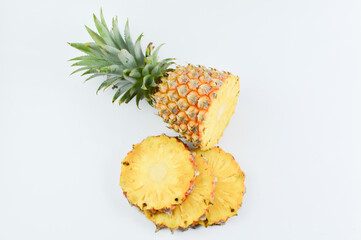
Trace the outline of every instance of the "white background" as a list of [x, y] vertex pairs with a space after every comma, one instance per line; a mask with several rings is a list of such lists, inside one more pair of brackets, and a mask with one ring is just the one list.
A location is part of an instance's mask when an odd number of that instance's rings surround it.
[[[0, 9], [0, 239], [72, 240], [127, 239], [301, 239], [335, 239], [361, 240], [361, 2], [356, 0], [248, 1], [56, 1], [2, 1]], [[133, 103], [121, 106], [111, 103], [112, 90], [94, 94], [100, 80], [93, 80], [83, 85], [84, 77], [68, 75], [73, 70], [67, 60], [80, 54], [65, 43], [90, 41], [83, 24], [93, 27], [92, 12], [98, 13], [101, 5], [108, 20], [117, 14], [122, 26], [129, 16], [133, 40], [144, 31], [144, 47], [150, 40], [156, 44], [167, 43], [160, 52], [160, 57], [176, 57], [179, 64], [194, 63], [229, 71], [241, 78], [241, 93], [236, 111], [219, 144], [226, 151], [232, 153], [246, 174], [247, 192], [238, 216], [230, 219], [226, 226], [205, 228], [171, 234], [166, 229], [156, 234], [154, 225], [135, 209], [129, 206], [118, 185], [121, 161], [134, 144], [149, 136], [163, 133], [172, 134], [153, 109], [143, 103], [139, 111]]]

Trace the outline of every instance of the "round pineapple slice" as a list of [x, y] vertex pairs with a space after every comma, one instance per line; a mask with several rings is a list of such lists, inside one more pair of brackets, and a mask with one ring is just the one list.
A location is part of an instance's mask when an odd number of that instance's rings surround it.
[[190, 192], [193, 186], [195, 177], [195, 166], [193, 154], [188, 150], [184, 144], [176, 139], [164, 135], [155, 137], [149, 137], [133, 147], [133, 149], [125, 158], [122, 162], [120, 180], [120, 184], [126, 197], [131, 204], [136, 206], [142, 211], [146, 210], [155, 211], [168, 211], [182, 203]]
[[196, 150], [195, 152], [205, 158], [211, 170], [216, 178], [215, 191], [213, 204], [207, 211], [205, 220], [198, 221], [199, 223], [207, 227], [207, 226], [217, 224], [222, 224], [226, 222], [228, 218], [235, 216], [242, 203], [243, 196], [245, 191], [245, 187], [244, 183], [245, 177], [238, 164], [230, 153], [225, 153], [221, 148], [216, 147], [206, 151]]
[[163, 212], [153, 213], [149, 211], [145, 211], [146, 217], [155, 223], [158, 229], [165, 227], [167, 227], [172, 230], [177, 229], [185, 229], [196, 224], [204, 215], [207, 209], [211, 206], [213, 198], [214, 192], [214, 183], [215, 179], [208, 165], [205, 161], [200, 155], [196, 155], [195, 160], [199, 174], [195, 179], [195, 183], [194, 188], [192, 192], [182, 204], [174, 208], [174, 209], [170, 214]]

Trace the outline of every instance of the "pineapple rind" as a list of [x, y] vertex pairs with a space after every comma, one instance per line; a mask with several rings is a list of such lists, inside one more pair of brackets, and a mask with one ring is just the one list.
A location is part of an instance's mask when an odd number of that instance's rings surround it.
[[133, 150], [125, 157], [122, 163], [120, 180], [120, 184], [126, 197], [131, 204], [137, 207], [142, 211], [147, 210], [155, 212], [158, 211], [167, 211], [171, 210], [176, 206], [182, 203], [190, 192], [194, 184], [195, 172], [195, 165], [193, 155], [184, 144], [177, 139], [163, 135], [155, 137], [150, 137], [135, 145]]
[[190, 227], [194, 226], [204, 215], [207, 209], [212, 205], [212, 201], [214, 194], [214, 177], [209, 168], [204, 158], [198, 155], [195, 156], [195, 161], [197, 165], [197, 171], [199, 171], [199, 175], [195, 178], [195, 186], [193, 191], [182, 204], [174, 208], [171, 215], [166, 213], [152, 213], [146, 210], [145, 213], [146, 217], [151, 220], [156, 224], [157, 230], [166, 227], [172, 230], [178, 229], [181, 230], [186, 230]]
[[237, 215], [237, 210], [241, 207], [243, 198], [245, 191], [245, 183], [244, 185], [245, 175], [231, 154], [225, 152], [217, 146], [207, 151], [195, 150], [196, 153], [199, 154], [206, 159], [213, 173], [217, 179], [215, 190], [213, 205], [208, 210], [206, 214], [206, 220], [199, 221], [200, 224], [206, 227], [212, 225], [219, 225], [223, 224], [231, 217]]

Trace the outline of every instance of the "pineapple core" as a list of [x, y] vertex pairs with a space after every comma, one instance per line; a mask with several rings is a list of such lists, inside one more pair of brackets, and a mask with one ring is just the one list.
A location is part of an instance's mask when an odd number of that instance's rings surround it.
[[151, 167], [149, 171], [149, 176], [150, 180], [157, 182], [159, 182], [163, 181], [166, 175], [167, 171], [167, 170], [163, 163], [158, 163]]

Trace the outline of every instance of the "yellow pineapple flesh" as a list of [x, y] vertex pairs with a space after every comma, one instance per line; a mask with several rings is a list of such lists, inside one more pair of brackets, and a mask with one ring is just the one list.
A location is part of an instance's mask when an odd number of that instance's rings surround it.
[[199, 221], [199, 224], [206, 226], [217, 224], [222, 224], [226, 222], [228, 218], [237, 215], [237, 212], [242, 203], [245, 187], [244, 183], [245, 177], [238, 164], [230, 153], [226, 153], [220, 148], [216, 147], [207, 151], [197, 150], [195, 152], [205, 158], [216, 179], [214, 198], [213, 205], [208, 210], [206, 214], [206, 219]]
[[160, 228], [167, 227], [172, 230], [177, 229], [185, 229], [197, 223], [200, 218], [204, 215], [206, 211], [212, 204], [213, 197], [214, 193], [214, 182], [215, 178], [211, 172], [209, 167], [204, 158], [199, 155], [195, 155], [195, 160], [199, 174], [195, 179], [195, 185], [193, 190], [184, 202], [180, 205], [174, 208], [171, 214], [163, 212], [154, 213], [150, 211], [145, 211], [146, 217], [155, 223], [158, 229]]
[[158, 91], [153, 95], [156, 102], [155, 106], [158, 110], [158, 113], [169, 126], [171, 128], [180, 133], [187, 140], [203, 150], [211, 149], [218, 142], [230, 120], [235, 110], [240, 90], [239, 78], [227, 72], [221, 72], [215, 69], [209, 69], [202, 66], [196, 66], [189, 64], [187, 67], [179, 66], [173, 71], [168, 72], [167, 76], [161, 78], [161, 82], [158, 87]]
[[142, 211], [146, 210], [155, 211], [168, 211], [172, 209], [176, 206], [182, 203], [190, 192], [194, 184], [195, 174], [195, 166], [193, 154], [188, 150], [184, 144], [176, 139], [164, 135], [155, 137], [149, 137], [133, 147], [133, 149], [125, 158], [122, 162], [120, 180], [120, 184], [126, 197], [131, 204], [136, 206]]

